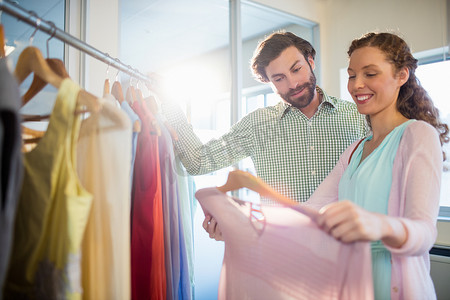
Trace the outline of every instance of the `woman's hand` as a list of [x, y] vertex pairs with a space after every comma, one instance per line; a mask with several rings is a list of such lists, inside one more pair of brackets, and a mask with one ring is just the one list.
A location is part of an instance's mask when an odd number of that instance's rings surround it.
[[347, 243], [358, 241], [374, 241], [381, 240], [390, 247], [401, 247], [406, 240], [407, 236], [406, 230], [400, 220], [382, 214], [370, 212], [362, 208], [350, 201], [346, 200], [332, 203], [324, 207], [320, 211], [320, 215], [317, 221], [319, 226], [325, 231], [340, 241]]
[[205, 230], [209, 233], [209, 237], [216, 240], [217, 241], [223, 241], [223, 239], [222, 234], [218, 225], [216, 221], [211, 215], [207, 214], [205, 216], [205, 220], [204, 220], [202, 225]]

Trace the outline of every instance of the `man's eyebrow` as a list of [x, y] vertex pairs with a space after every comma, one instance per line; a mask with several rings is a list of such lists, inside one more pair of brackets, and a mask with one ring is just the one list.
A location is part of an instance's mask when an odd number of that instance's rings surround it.
[[290, 70], [294, 69], [296, 65], [301, 61], [299, 60], [298, 60], [294, 62], [291, 67]]
[[[278, 76], [282, 76], [285, 74], [281, 73], [275, 73], [277, 74], [273, 74], [269, 77], [273, 78]], [[291, 70], [301, 61], [299, 60], [298, 60], [294, 62], [290, 68], [290, 70]]]

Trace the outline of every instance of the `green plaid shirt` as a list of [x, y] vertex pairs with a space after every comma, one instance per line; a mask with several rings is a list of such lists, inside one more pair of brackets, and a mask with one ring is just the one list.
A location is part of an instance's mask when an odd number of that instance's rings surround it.
[[195, 134], [191, 125], [187, 122], [184, 114], [180, 109], [167, 103], [163, 103], [162, 110], [170, 125], [177, 131], [178, 141], [174, 142], [176, 155], [180, 158], [187, 171], [192, 175], [206, 174], [231, 165], [247, 157], [251, 157], [258, 176], [274, 188], [288, 197], [302, 202], [307, 200], [336, 164], [341, 153], [353, 142], [364, 137], [367, 131], [365, 117], [359, 114], [354, 103], [328, 96], [318, 87], [318, 92], [324, 95], [318, 110], [310, 120], [299, 110], [282, 101], [274, 106], [258, 109], [244, 117], [231, 128], [229, 132], [218, 138], [203, 144]]

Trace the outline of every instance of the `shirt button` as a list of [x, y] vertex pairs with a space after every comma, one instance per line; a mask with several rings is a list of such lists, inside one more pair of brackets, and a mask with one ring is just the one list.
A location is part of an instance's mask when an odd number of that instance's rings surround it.
[[310, 150], [314, 150], [314, 146], [310, 146]]
[[311, 173], [311, 175], [314, 175], [312, 176], [316, 175], [316, 171], [314, 169]]
[[310, 122], [312, 121], [308, 122], [308, 126], [312, 126], [312, 122]]
[[393, 291], [397, 293], [398, 292], [398, 288], [397, 287], [393, 287]]

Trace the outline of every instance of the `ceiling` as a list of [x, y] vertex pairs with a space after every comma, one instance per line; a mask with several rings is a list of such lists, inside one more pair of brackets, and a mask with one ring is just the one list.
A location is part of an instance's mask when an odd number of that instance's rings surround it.
[[[225, 47], [229, 44], [229, 0], [133, 0], [129, 1], [120, 1], [121, 46], [120, 50], [121, 56], [132, 64], [144, 70], [152, 70], [159, 69], [166, 64], [170, 64], [217, 49]], [[241, 14], [241, 34], [243, 40], [258, 36], [287, 25], [292, 22], [286, 14], [281, 14], [260, 6], [249, 4], [242, 5]]]
[[[140, 70], [156, 70], [169, 64], [173, 64], [185, 59], [228, 46], [229, 40], [229, 0], [119, 0], [120, 36], [120, 60]], [[242, 39], [245, 40], [269, 32], [291, 23], [290, 16], [249, 2], [242, 1], [241, 20]], [[65, 0], [15, 0], [21, 7], [34, 12], [41, 18], [54, 22], [58, 28], [64, 28], [64, 6]], [[3, 13], [1, 20], [5, 25], [5, 38], [10, 44], [14, 41], [20, 43], [29, 43], [29, 39], [35, 29]], [[49, 35], [37, 31], [33, 44], [38, 47], [44, 48]], [[62, 45], [52, 41], [50, 51], [54, 53], [53, 57], [59, 57], [58, 53], [62, 53]]]

